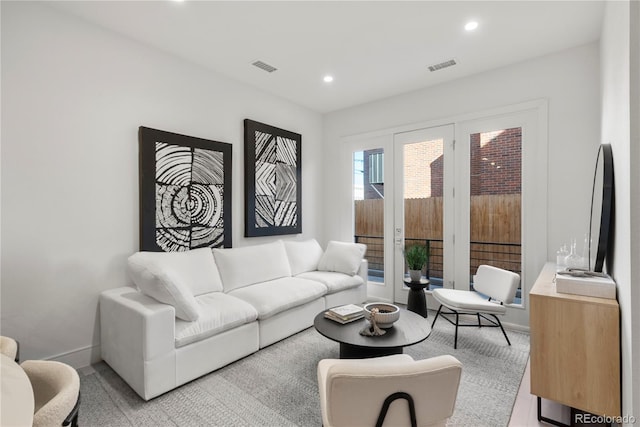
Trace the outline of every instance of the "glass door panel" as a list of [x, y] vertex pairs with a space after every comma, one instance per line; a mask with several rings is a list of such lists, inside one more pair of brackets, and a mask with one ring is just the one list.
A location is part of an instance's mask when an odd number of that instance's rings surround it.
[[[428, 254], [428, 262], [422, 269], [422, 277], [430, 280], [430, 286], [442, 286], [443, 272], [443, 193], [444, 171], [444, 138], [430, 140], [404, 144], [403, 149], [403, 159], [404, 189], [403, 195], [404, 211], [404, 244], [405, 250], [416, 245], [425, 247]], [[409, 266], [405, 263], [404, 279], [409, 277]]]
[[395, 276], [394, 301], [406, 304], [408, 289], [404, 281], [409, 279], [409, 268], [404, 257], [405, 251], [413, 246], [421, 246], [427, 248], [429, 254], [428, 261], [421, 269], [421, 276], [431, 281], [429, 287], [453, 287], [453, 221], [446, 220], [453, 217], [453, 204], [450, 199], [453, 193], [453, 167], [450, 163], [453, 159], [453, 125], [447, 125], [398, 134], [394, 135], [394, 174], [395, 180], [394, 195], [394, 214], [395, 232], [394, 236], [395, 256]]
[[385, 274], [384, 267], [384, 175], [384, 148], [356, 151], [353, 154], [353, 192], [354, 214], [354, 242], [367, 244], [368, 276], [369, 282], [384, 283]]
[[[469, 230], [470, 234], [469, 261], [469, 282], [473, 289], [473, 277], [479, 265], [487, 264], [512, 271], [520, 274], [522, 270], [521, 239], [522, 169], [522, 127], [513, 127], [469, 134], [470, 172]], [[521, 289], [516, 294], [516, 304], [521, 303]]]

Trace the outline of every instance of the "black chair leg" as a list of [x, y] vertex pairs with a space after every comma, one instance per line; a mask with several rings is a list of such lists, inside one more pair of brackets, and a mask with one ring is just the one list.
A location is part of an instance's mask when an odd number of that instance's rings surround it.
[[432, 329], [435, 324], [437, 319], [441, 312], [442, 306], [443, 308], [442, 304], [441, 304], [434, 319], [431, 326]]
[[454, 345], [454, 349], [457, 349], [458, 328], [459, 322], [459, 316], [458, 312], [455, 312], [456, 321], [455, 324], [455, 334]]
[[480, 315], [480, 313], [477, 313], [478, 325], [480, 327], [482, 327]]
[[492, 315], [496, 320], [509, 346], [510, 345], [511, 345], [510, 341], [499, 319], [496, 315]]

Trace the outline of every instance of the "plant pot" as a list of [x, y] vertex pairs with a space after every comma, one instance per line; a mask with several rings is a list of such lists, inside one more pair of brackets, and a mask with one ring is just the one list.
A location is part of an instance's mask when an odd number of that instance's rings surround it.
[[420, 270], [409, 270], [409, 272], [410, 278], [412, 282], [419, 282], [421, 279], [422, 275], [422, 271]]

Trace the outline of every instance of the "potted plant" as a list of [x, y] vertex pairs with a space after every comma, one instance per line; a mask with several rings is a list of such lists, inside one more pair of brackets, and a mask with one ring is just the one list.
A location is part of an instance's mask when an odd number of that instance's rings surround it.
[[426, 246], [418, 245], [414, 245], [405, 250], [405, 258], [408, 268], [409, 268], [410, 278], [412, 282], [419, 282], [421, 278], [422, 274], [422, 269], [426, 264], [428, 260], [429, 255]]

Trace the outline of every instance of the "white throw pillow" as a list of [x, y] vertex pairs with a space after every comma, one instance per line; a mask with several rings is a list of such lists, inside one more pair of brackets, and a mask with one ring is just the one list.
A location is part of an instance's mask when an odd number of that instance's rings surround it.
[[351, 243], [334, 241], [330, 241], [325, 252], [319, 262], [318, 267], [318, 271], [332, 271], [347, 274], [351, 276], [356, 274], [359, 268], [366, 251], [366, 245], [357, 243]]
[[213, 251], [216, 263], [220, 272], [225, 292], [229, 292], [234, 289], [257, 283], [291, 276], [291, 269], [283, 242], [279, 240], [271, 243], [236, 248], [214, 249]]
[[323, 250], [319, 244], [315, 239], [311, 239], [303, 241], [289, 241], [285, 240], [284, 243], [291, 268], [291, 272], [294, 276], [305, 272], [316, 271], [320, 260], [323, 254]]
[[153, 274], [157, 275], [166, 270], [170, 270], [177, 276], [192, 295], [196, 296], [211, 292], [219, 292], [223, 290], [221, 278], [212, 253], [211, 248], [199, 248], [181, 252], [138, 252], [132, 255], [128, 260], [130, 273], [134, 283], [138, 284], [138, 275], [150, 269]]
[[[197, 302], [191, 292], [176, 272], [166, 268], [159, 268], [151, 263], [147, 263], [143, 269], [139, 269], [131, 276], [136, 278], [134, 281], [142, 293], [164, 303], [175, 307], [176, 317], [186, 321], [194, 321], [198, 319], [200, 314]], [[140, 265], [136, 265], [135, 261], [129, 263], [130, 271], [137, 269]]]

